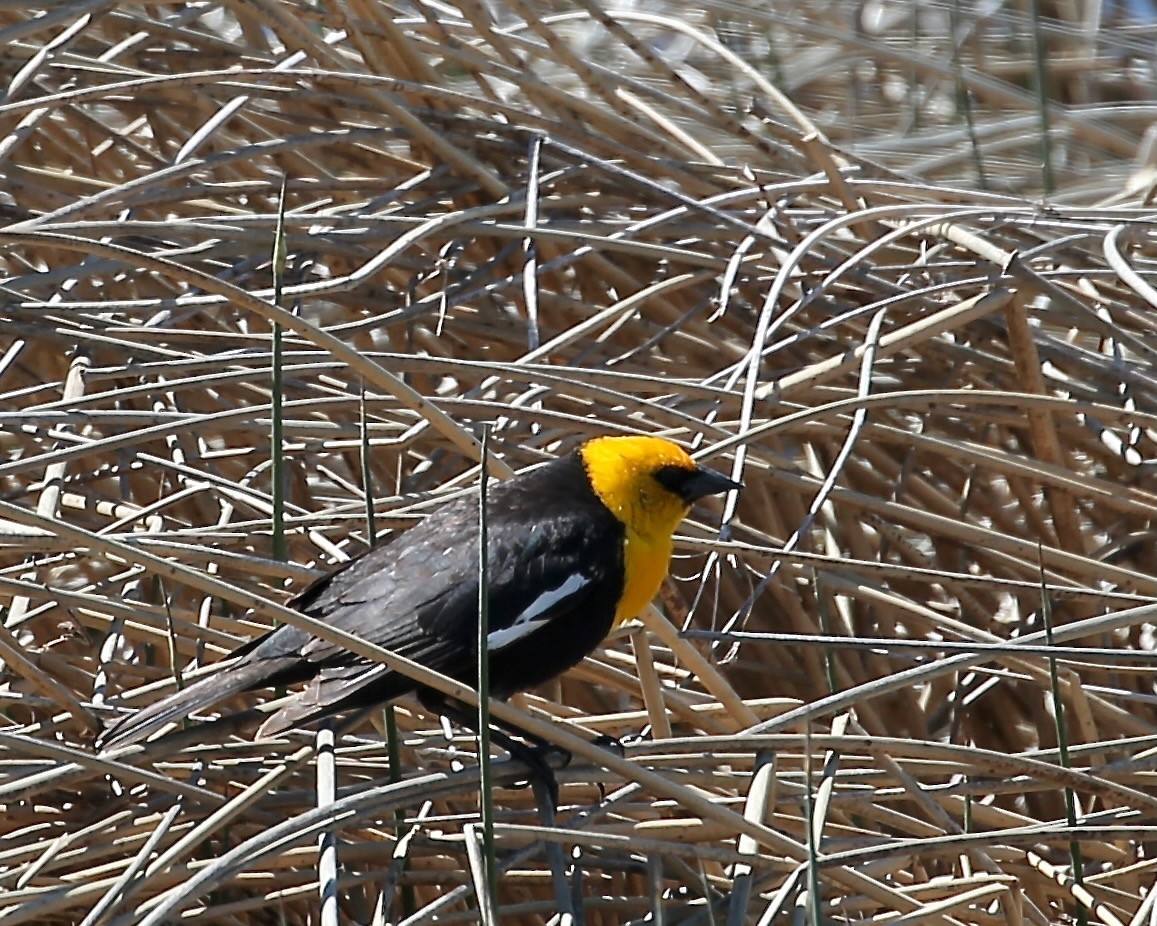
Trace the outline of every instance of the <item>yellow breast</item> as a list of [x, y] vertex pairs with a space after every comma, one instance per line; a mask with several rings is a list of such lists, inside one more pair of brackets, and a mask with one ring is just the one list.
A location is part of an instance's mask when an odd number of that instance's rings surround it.
[[663, 580], [668, 573], [673, 544], [671, 538], [646, 538], [627, 528], [624, 553], [625, 586], [616, 611], [614, 621], [615, 627], [637, 616], [655, 597]]

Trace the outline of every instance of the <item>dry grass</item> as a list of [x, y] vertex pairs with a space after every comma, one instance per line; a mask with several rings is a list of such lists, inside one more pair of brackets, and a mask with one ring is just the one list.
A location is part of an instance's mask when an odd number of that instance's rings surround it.
[[[478, 914], [466, 844], [479, 817], [474, 747], [407, 702], [397, 708], [402, 761], [391, 769], [380, 725], [365, 724], [318, 760], [314, 733], [252, 743], [253, 709], [111, 758], [94, 757], [90, 739], [115, 711], [171, 692], [174, 673], [209, 664], [268, 625], [309, 578], [366, 546], [368, 484], [379, 532], [400, 527], [478, 478], [476, 424], [493, 423], [496, 464], [518, 470], [598, 432], [670, 434], [747, 481], [736, 511], [704, 506], [688, 524], [665, 603], [560, 682], [517, 703], [567, 736], [644, 734], [619, 758], [577, 743], [557, 822], [543, 818], [510, 761], [496, 764], [501, 923], [768, 923], [793, 917], [881, 923], [1149, 922], [1157, 827], [1154, 611], [1157, 248], [1148, 200], [1155, 178], [1141, 139], [1149, 120], [1151, 31], [1086, 18], [1086, 3], [1000, 6], [981, 19], [970, 4], [869, 4], [858, 21], [847, 3], [713, 4], [680, 18], [583, 3], [536, 15], [519, 0], [503, 7], [234, 0], [220, 4], [59, 2], [38, 15], [0, 9], [7, 94], [0, 108], [5, 314], [0, 359], [2, 682], [0, 916], [4, 923], [197, 923], [473, 922]], [[275, 555], [271, 425], [272, 324], [284, 334], [285, 558]], [[287, 256], [281, 309], [275, 306], [271, 255], [284, 176]], [[1043, 120], [1035, 49], [1047, 65]]]

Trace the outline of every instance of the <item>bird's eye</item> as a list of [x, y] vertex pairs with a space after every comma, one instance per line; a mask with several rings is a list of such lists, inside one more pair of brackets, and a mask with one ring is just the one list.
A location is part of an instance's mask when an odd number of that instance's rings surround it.
[[677, 466], [665, 466], [654, 472], [653, 477], [663, 488], [682, 499], [686, 499], [688, 482], [695, 475], [695, 471]]

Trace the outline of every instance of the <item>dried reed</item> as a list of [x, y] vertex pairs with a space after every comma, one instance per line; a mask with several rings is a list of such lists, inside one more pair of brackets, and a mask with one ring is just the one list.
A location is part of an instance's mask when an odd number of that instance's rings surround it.
[[[574, 747], [557, 820], [544, 815], [511, 761], [495, 762], [500, 922], [768, 923], [793, 917], [900, 923], [1149, 922], [1153, 909], [1157, 696], [1152, 681], [1157, 495], [1150, 475], [1157, 424], [1156, 244], [1151, 205], [1151, 32], [1095, 17], [1100, 4], [786, 3], [614, 10], [611, 5], [270, 0], [135, 3], [73, 2], [1, 9], [4, 318], [0, 375], [3, 714], [0, 736], [0, 918], [7, 924], [471, 922], [479, 916], [468, 844], [479, 816], [474, 746], [405, 701], [396, 708], [401, 764], [391, 768], [379, 718], [338, 740], [332, 763], [318, 762], [313, 732], [251, 742], [260, 696], [232, 705], [233, 715], [110, 758], [93, 756], [91, 737], [116, 711], [145, 703], [286, 614], [283, 603], [314, 574], [366, 548], [368, 485], [377, 532], [398, 529], [478, 479], [476, 425], [491, 423], [497, 475], [535, 463], [599, 432], [668, 433], [747, 481], [736, 510], [704, 507], [689, 525], [662, 604], [562, 681], [515, 704]], [[271, 333], [282, 330], [282, 447], [272, 443]], [[287, 260], [279, 305], [273, 298], [273, 246], [283, 177]], [[622, 758], [584, 744], [594, 733], [633, 736]], [[287, 479], [283, 513], [273, 497], [273, 460], [281, 456]], [[275, 556], [274, 516], [285, 516], [285, 559]]]

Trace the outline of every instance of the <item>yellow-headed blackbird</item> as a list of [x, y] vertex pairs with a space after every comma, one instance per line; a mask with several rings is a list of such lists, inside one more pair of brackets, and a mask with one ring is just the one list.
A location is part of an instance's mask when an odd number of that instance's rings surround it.
[[[501, 699], [549, 680], [581, 661], [620, 623], [637, 615], [652, 600], [669, 568], [673, 534], [697, 498], [741, 488], [729, 478], [699, 466], [678, 445], [654, 436], [596, 437], [572, 453], [493, 486], [488, 492], [489, 672], [492, 695]], [[445, 504], [411, 529], [388, 539], [309, 586], [292, 604], [302, 612], [470, 685], [477, 679], [479, 521], [476, 498], [465, 497]], [[101, 749], [138, 741], [163, 726], [246, 690], [308, 682], [307, 687], [261, 726], [258, 736], [269, 735], [339, 712], [381, 703], [421, 688], [413, 680], [287, 624], [238, 649], [220, 670], [112, 725], [96, 743]]]

